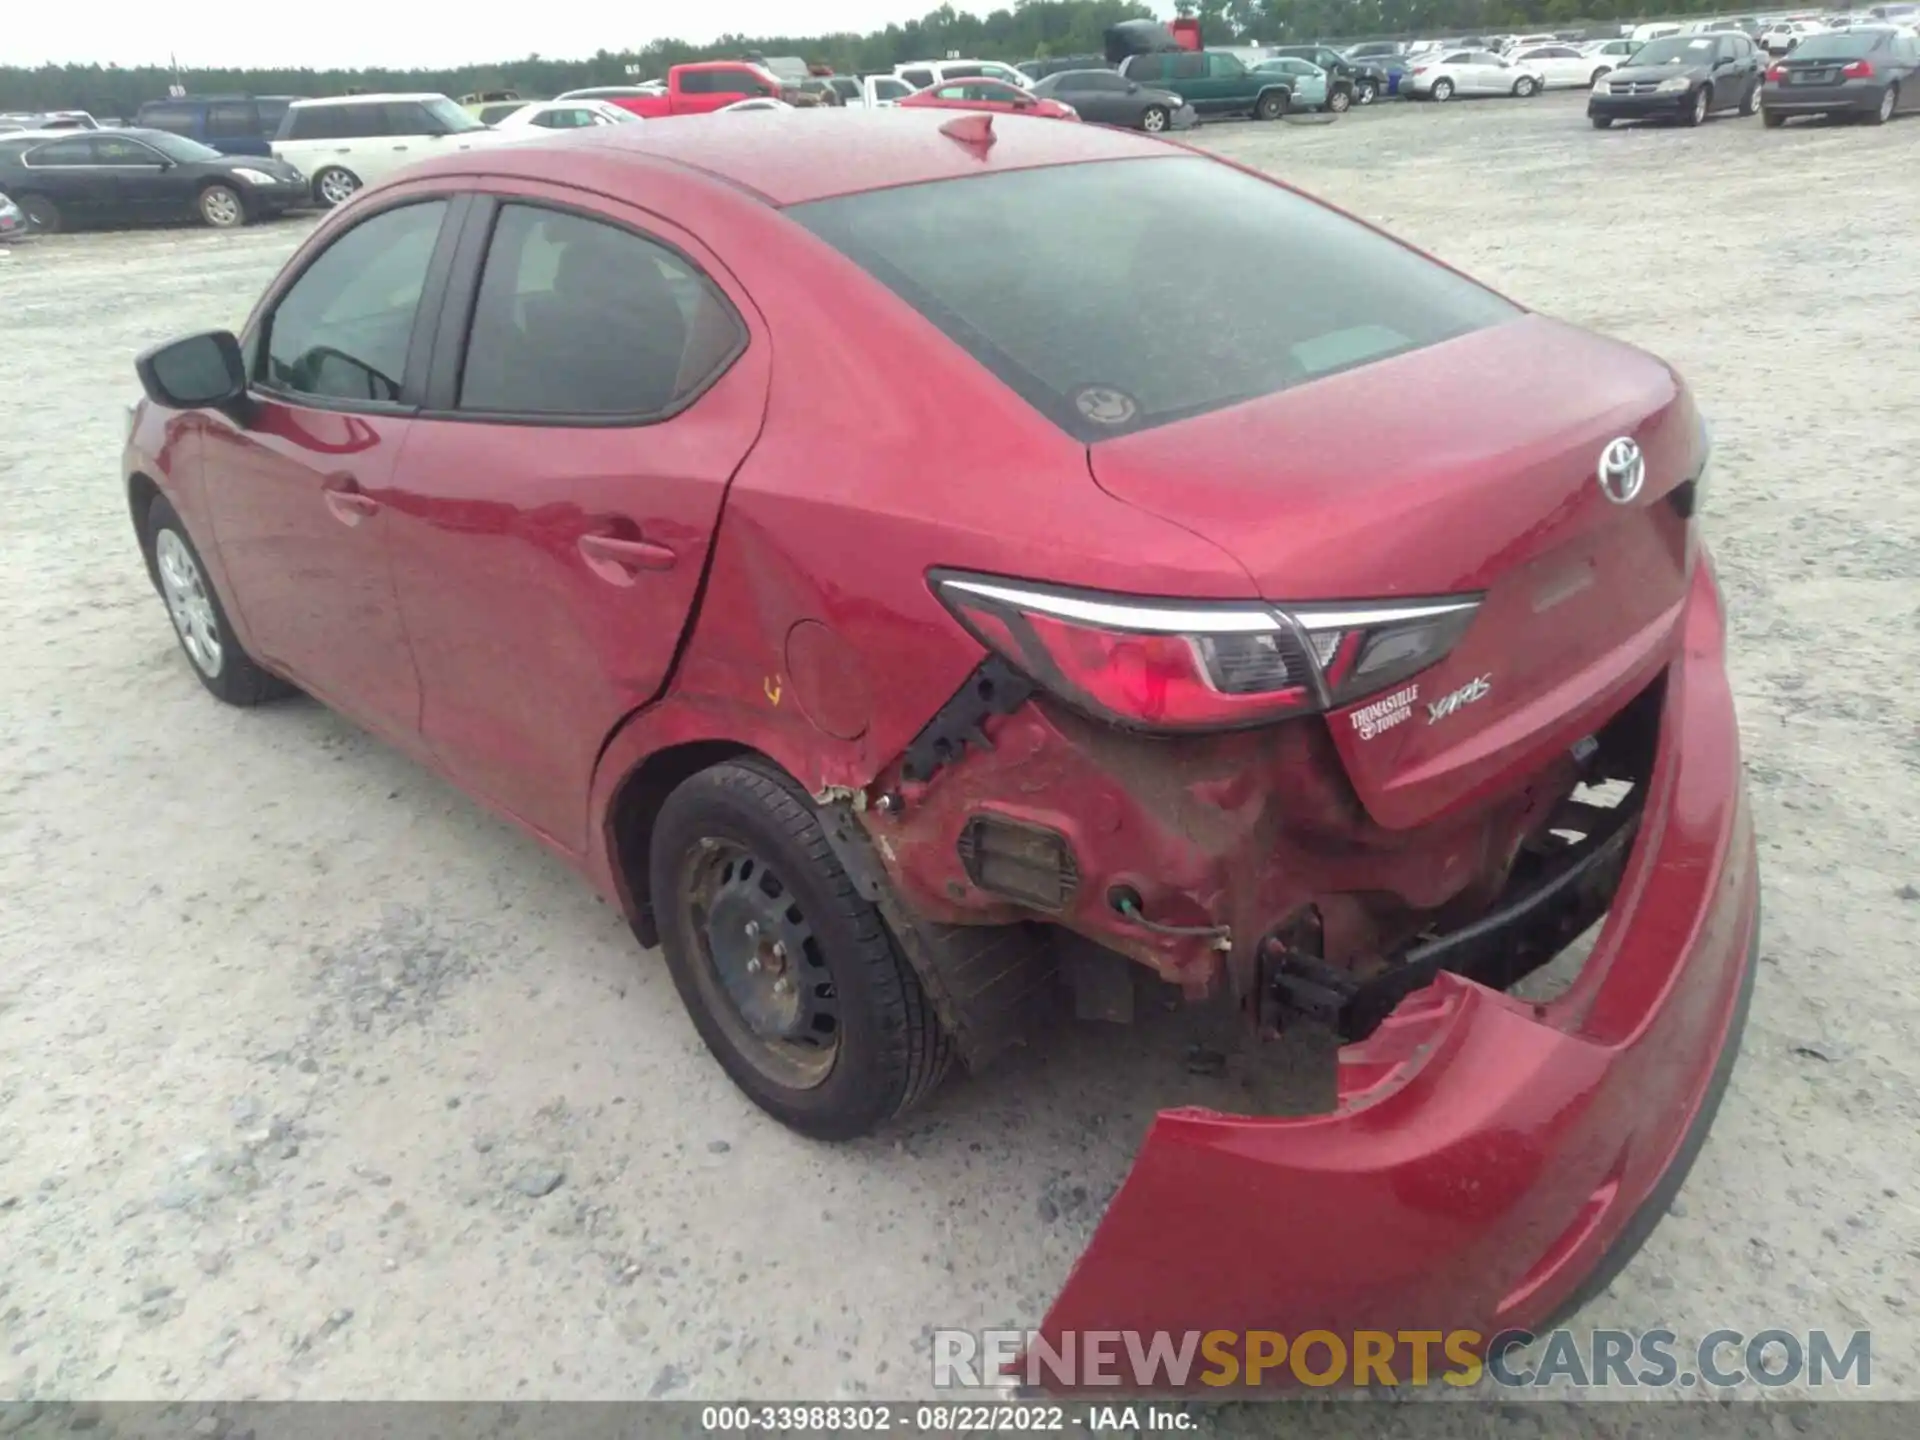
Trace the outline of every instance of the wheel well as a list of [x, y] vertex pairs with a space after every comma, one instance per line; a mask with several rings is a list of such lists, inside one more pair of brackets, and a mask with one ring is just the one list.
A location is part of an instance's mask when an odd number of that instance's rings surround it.
[[1279, 94], [1290, 104], [1292, 95], [1291, 87], [1283, 84], [1277, 84], [1264, 87], [1257, 93], [1255, 101], [1256, 106], [1263, 102], [1269, 95]]
[[153, 504], [160, 496], [160, 490], [154, 481], [144, 473], [136, 472], [128, 480], [128, 499], [130, 515], [151, 582], [159, 589], [158, 571], [148, 532], [148, 517]]
[[614, 868], [624, 882], [631, 902], [633, 929], [647, 947], [659, 943], [650, 890], [650, 840], [660, 811], [671, 792], [694, 774], [737, 756], [757, 753], [744, 745], [727, 741], [698, 741], [672, 747], [651, 754], [623, 781], [613, 801], [609, 822]]

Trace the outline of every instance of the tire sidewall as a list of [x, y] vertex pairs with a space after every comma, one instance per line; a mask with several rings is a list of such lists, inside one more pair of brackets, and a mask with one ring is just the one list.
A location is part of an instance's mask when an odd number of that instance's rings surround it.
[[1345, 91], [1335, 91], [1330, 96], [1327, 103], [1327, 108], [1335, 114], [1345, 113], [1355, 101], [1352, 95]]
[[1445, 102], [1451, 100], [1454, 90], [1452, 82], [1443, 78], [1435, 81], [1430, 92], [1433, 99], [1438, 102]]
[[[362, 187], [358, 177], [343, 167], [335, 166], [324, 167], [314, 178], [313, 185], [315, 198], [322, 203], [331, 206], [343, 204], [352, 199]], [[351, 184], [351, 188], [345, 196], [338, 200], [329, 199], [324, 190], [325, 179], [330, 175], [339, 175], [345, 177]]]
[[[245, 198], [235, 187], [224, 184], [214, 184], [204, 187], [200, 192], [197, 203], [201, 218], [211, 229], [232, 229], [244, 226], [248, 218]], [[235, 205], [235, 218], [229, 222], [217, 221], [209, 215], [206, 208], [209, 197], [217, 193], [224, 193], [232, 197]]]
[[245, 653], [233, 629], [222, 599], [189, 532], [169, 501], [163, 496], [153, 500], [147, 514], [144, 541], [148, 559], [158, 573], [158, 541], [162, 530], [170, 530], [178, 537], [199, 573], [200, 582], [212, 608], [218, 640], [221, 647], [221, 668], [217, 675], [209, 676], [187, 650], [163, 593], [161, 600], [180, 652], [188, 667], [208, 691], [224, 701], [235, 702], [237, 693], [236, 683], [245, 662]]
[[57, 204], [44, 196], [31, 195], [13, 197], [34, 229], [42, 233], [60, 233], [65, 227], [65, 220]]
[[[820, 1139], [848, 1138], [865, 1132], [897, 1111], [905, 1086], [886, 1074], [884, 1027], [860, 953], [868, 944], [835, 889], [847, 883], [836, 859], [826, 874], [776, 822], [740, 775], [765, 775], [766, 771], [734, 762], [697, 774], [671, 794], [659, 814], [650, 849], [650, 881], [662, 950], [677, 989], [702, 1040], [733, 1081], [763, 1109], [793, 1129]], [[807, 1090], [789, 1089], [768, 1078], [743, 1055], [712, 1007], [721, 1003], [718, 976], [711, 976], [712, 993], [695, 968], [709, 969], [680, 898], [705, 838], [726, 840], [748, 849], [774, 871], [806, 915], [839, 998], [840, 1042], [834, 1066], [822, 1084]], [[870, 916], [885, 945], [893, 944], [875, 912]], [[852, 905], [872, 909], [848, 887]]]
[[[1144, 132], [1151, 134], [1165, 134], [1170, 127], [1171, 115], [1163, 106], [1151, 105], [1142, 112], [1141, 127]], [[1157, 127], [1149, 122], [1156, 115], [1160, 117], [1160, 123]]]
[[1256, 105], [1256, 117], [1269, 121], [1283, 118], [1290, 106], [1290, 101], [1281, 98], [1277, 92], [1270, 92], [1258, 98]]

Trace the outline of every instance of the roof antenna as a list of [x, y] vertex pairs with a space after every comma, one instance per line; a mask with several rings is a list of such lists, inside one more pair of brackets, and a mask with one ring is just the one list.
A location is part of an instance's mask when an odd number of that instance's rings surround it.
[[995, 143], [996, 138], [992, 126], [992, 115], [988, 113], [976, 113], [958, 117], [939, 126], [940, 133], [964, 145], [984, 149]]

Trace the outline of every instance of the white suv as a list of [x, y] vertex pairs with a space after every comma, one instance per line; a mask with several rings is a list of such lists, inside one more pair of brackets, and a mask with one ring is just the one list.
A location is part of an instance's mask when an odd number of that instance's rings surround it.
[[927, 89], [934, 85], [954, 80], [988, 78], [1000, 80], [1029, 90], [1034, 81], [1011, 66], [997, 62], [977, 60], [944, 60], [896, 65], [893, 73], [916, 90]]
[[360, 189], [414, 162], [458, 150], [500, 143], [513, 137], [490, 128], [443, 94], [418, 93], [363, 95], [294, 101], [288, 108], [272, 146], [273, 152], [311, 177], [315, 197], [328, 205], [338, 205]]

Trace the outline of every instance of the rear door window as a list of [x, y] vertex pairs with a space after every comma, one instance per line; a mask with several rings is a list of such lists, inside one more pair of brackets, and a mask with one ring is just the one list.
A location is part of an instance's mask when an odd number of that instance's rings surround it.
[[[1509, 302], [1393, 241], [1287, 189], [1208, 160], [1181, 157], [1089, 163], [992, 174], [860, 193], [796, 206], [786, 213], [859, 264], [1060, 427], [1089, 442], [1234, 404], [1504, 322], [1521, 312]], [[1088, 399], [1118, 390], [1133, 402], [1117, 424], [1111, 407]]]
[[33, 168], [45, 168], [87, 166], [97, 164], [91, 140], [83, 136], [50, 142], [28, 151], [23, 158], [25, 164]]
[[297, 107], [291, 110], [283, 128], [287, 132], [284, 138], [294, 140], [326, 140], [364, 138], [386, 135], [383, 105], [369, 103], [357, 104], [329, 104]]
[[197, 124], [199, 117], [199, 107], [187, 104], [166, 103], [143, 106], [137, 115], [137, 123], [143, 127], [163, 130], [190, 138], [197, 138]]
[[252, 102], [213, 102], [208, 104], [206, 118], [206, 139], [211, 140], [232, 140], [257, 138], [260, 132], [260, 123]]
[[470, 326], [458, 401], [460, 410], [498, 414], [644, 420], [676, 412], [706, 388], [739, 353], [745, 342], [745, 328], [718, 289], [681, 254], [624, 228], [582, 216], [525, 204], [506, 204], [497, 216]]

